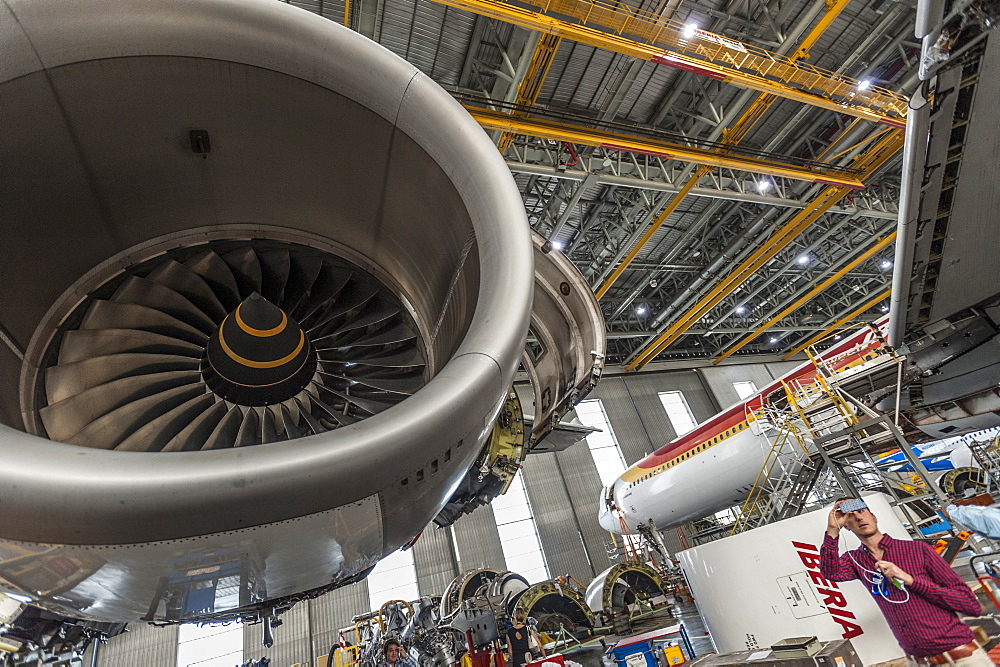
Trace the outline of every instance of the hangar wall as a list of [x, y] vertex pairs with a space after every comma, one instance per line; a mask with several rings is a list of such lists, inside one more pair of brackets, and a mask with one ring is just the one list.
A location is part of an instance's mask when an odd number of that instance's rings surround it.
[[[696, 420], [701, 421], [739, 400], [732, 382], [751, 381], [760, 389], [801, 362], [780, 362], [769, 364], [745, 364], [605, 377], [587, 399], [601, 399], [626, 463], [630, 465], [677, 436], [658, 398], [658, 391], [682, 391]], [[569, 574], [585, 584], [611, 565], [606, 548], [609, 538], [595, 520], [601, 482], [586, 443], [580, 443], [562, 452], [530, 455], [522, 474], [548, 569], [552, 576]], [[363, 581], [301, 604], [282, 616], [283, 624], [275, 630], [275, 645], [269, 650], [262, 649], [260, 624], [244, 628], [244, 661], [267, 654], [275, 665], [312, 663], [338, 641], [338, 629], [350, 625], [351, 616], [368, 611], [369, 601], [367, 583]], [[412, 549], [420, 595], [438, 595], [459, 572], [480, 567], [507, 569], [492, 507], [487, 505], [459, 519], [451, 529], [427, 528]], [[134, 624], [127, 634], [114, 638], [100, 649], [97, 664], [102, 667], [142, 664], [154, 667], [176, 667], [177, 628], [156, 628]], [[679, 549], [676, 536], [671, 532], [664, 535], [668, 549]]]
[[[176, 663], [178, 632], [178, 627], [160, 627], [138, 624], [130, 624], [127, 632], [109, 640], [107, 645], [98, 646], [98, 664], [102, 667], [133, 667], [137, 665], [146, 665], [158, 667], [173, 667]], [[91, 646], [88, 651], [86, 664], [90, 664], [89, 659], [95, 647]]]

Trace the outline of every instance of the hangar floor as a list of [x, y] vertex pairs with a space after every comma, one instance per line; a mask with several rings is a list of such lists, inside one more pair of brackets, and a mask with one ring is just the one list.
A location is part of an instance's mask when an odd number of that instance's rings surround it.
[[691, 640], [696, 655], [716, 650], [714, 644], [702, 620], [695, 603], [683, 599], [675, 601], [668, 609], [662, 609], [635, 621], [632, 632], [627, 635], [608, 635], [603, 637], [600, 642], [594, 642], [580, 648], [564, 652], [565, 657], [586, 667], [608, 667], [615, 664], [604, 655], [605, 650], [624, 637], [640, 634], [679, 623], [683, 624]]

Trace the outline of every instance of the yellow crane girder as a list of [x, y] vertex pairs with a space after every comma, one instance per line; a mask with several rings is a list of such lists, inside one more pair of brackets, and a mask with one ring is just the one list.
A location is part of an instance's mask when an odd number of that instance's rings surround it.
[[618, 150], [662, 158], [767, 175], [801, 181], [820, 183], [853, 189], [864, 189], [864, 183], [849, 171], [833, 167], [807, 167], [780, 163], [776, 161], [744, 157], [714, 150], [699, 149], [688, 146], [638, 137], [551, 120], [516, 116], [474, 106], [467, 106], [467, 111], [486, 129], [495, 130], [614, 150]]
[[[542, 84], [550, 69], [555, 55], [562, 38], [551, 34], [543, 34], [539, 40], [533, 52], [524, 78], [519, 85], [514, 104], [516, 108], [534, 104], [541, 90]], [[505, 153], [513, 142], [515, 134], [511, 132], [504, 132], [496, 143], [501, 154]], [[520, 115], [516, 110], [513, 115]]]

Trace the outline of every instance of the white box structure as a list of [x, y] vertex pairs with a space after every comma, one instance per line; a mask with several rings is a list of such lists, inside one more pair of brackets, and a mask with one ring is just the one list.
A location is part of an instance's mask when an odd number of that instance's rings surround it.
[[[861, 581], [829, 582], [822, 577], [819, 567], [819, 554], [829, 511], [828, 507], [680, 552], [678, 557], [704, 620], [720, 652], [766, 649], [781, 639], [814, 635], [822, 641], [850, 639], [864, 664], [874, 664], [901, 657], [903, 653], [888, 627], [867, 586]], [[910, 539], [908, 534], [884, 495], [877, 493], [864, 496], [871, 510], [878, 518], [880, 530], [896, 539]], [[844, 529], [840, 537], [841, 552], [859, 547], [859, 539]]]

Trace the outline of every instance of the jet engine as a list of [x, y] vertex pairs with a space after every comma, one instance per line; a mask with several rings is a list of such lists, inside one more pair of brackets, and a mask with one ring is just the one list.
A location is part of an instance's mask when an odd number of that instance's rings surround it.
[[480, 453], [511, 385], [526, 339], [533, 290], [532, 243], [519, 194], [499, 154], [478, 125], [446, 92], [407, 63], [365, 38], [316, 15], [270, 0], [134, 4], [125, 0], [6, 0], [0, 7], [0, 106], [4, 111], [1, 249], [4, 268], [0, 330], [0, 589], [60, 614], [99, 621], [186, 621], [273, 614], [274, 610], [360, 578], [384, 555], [406, 543], [436, 515]]

